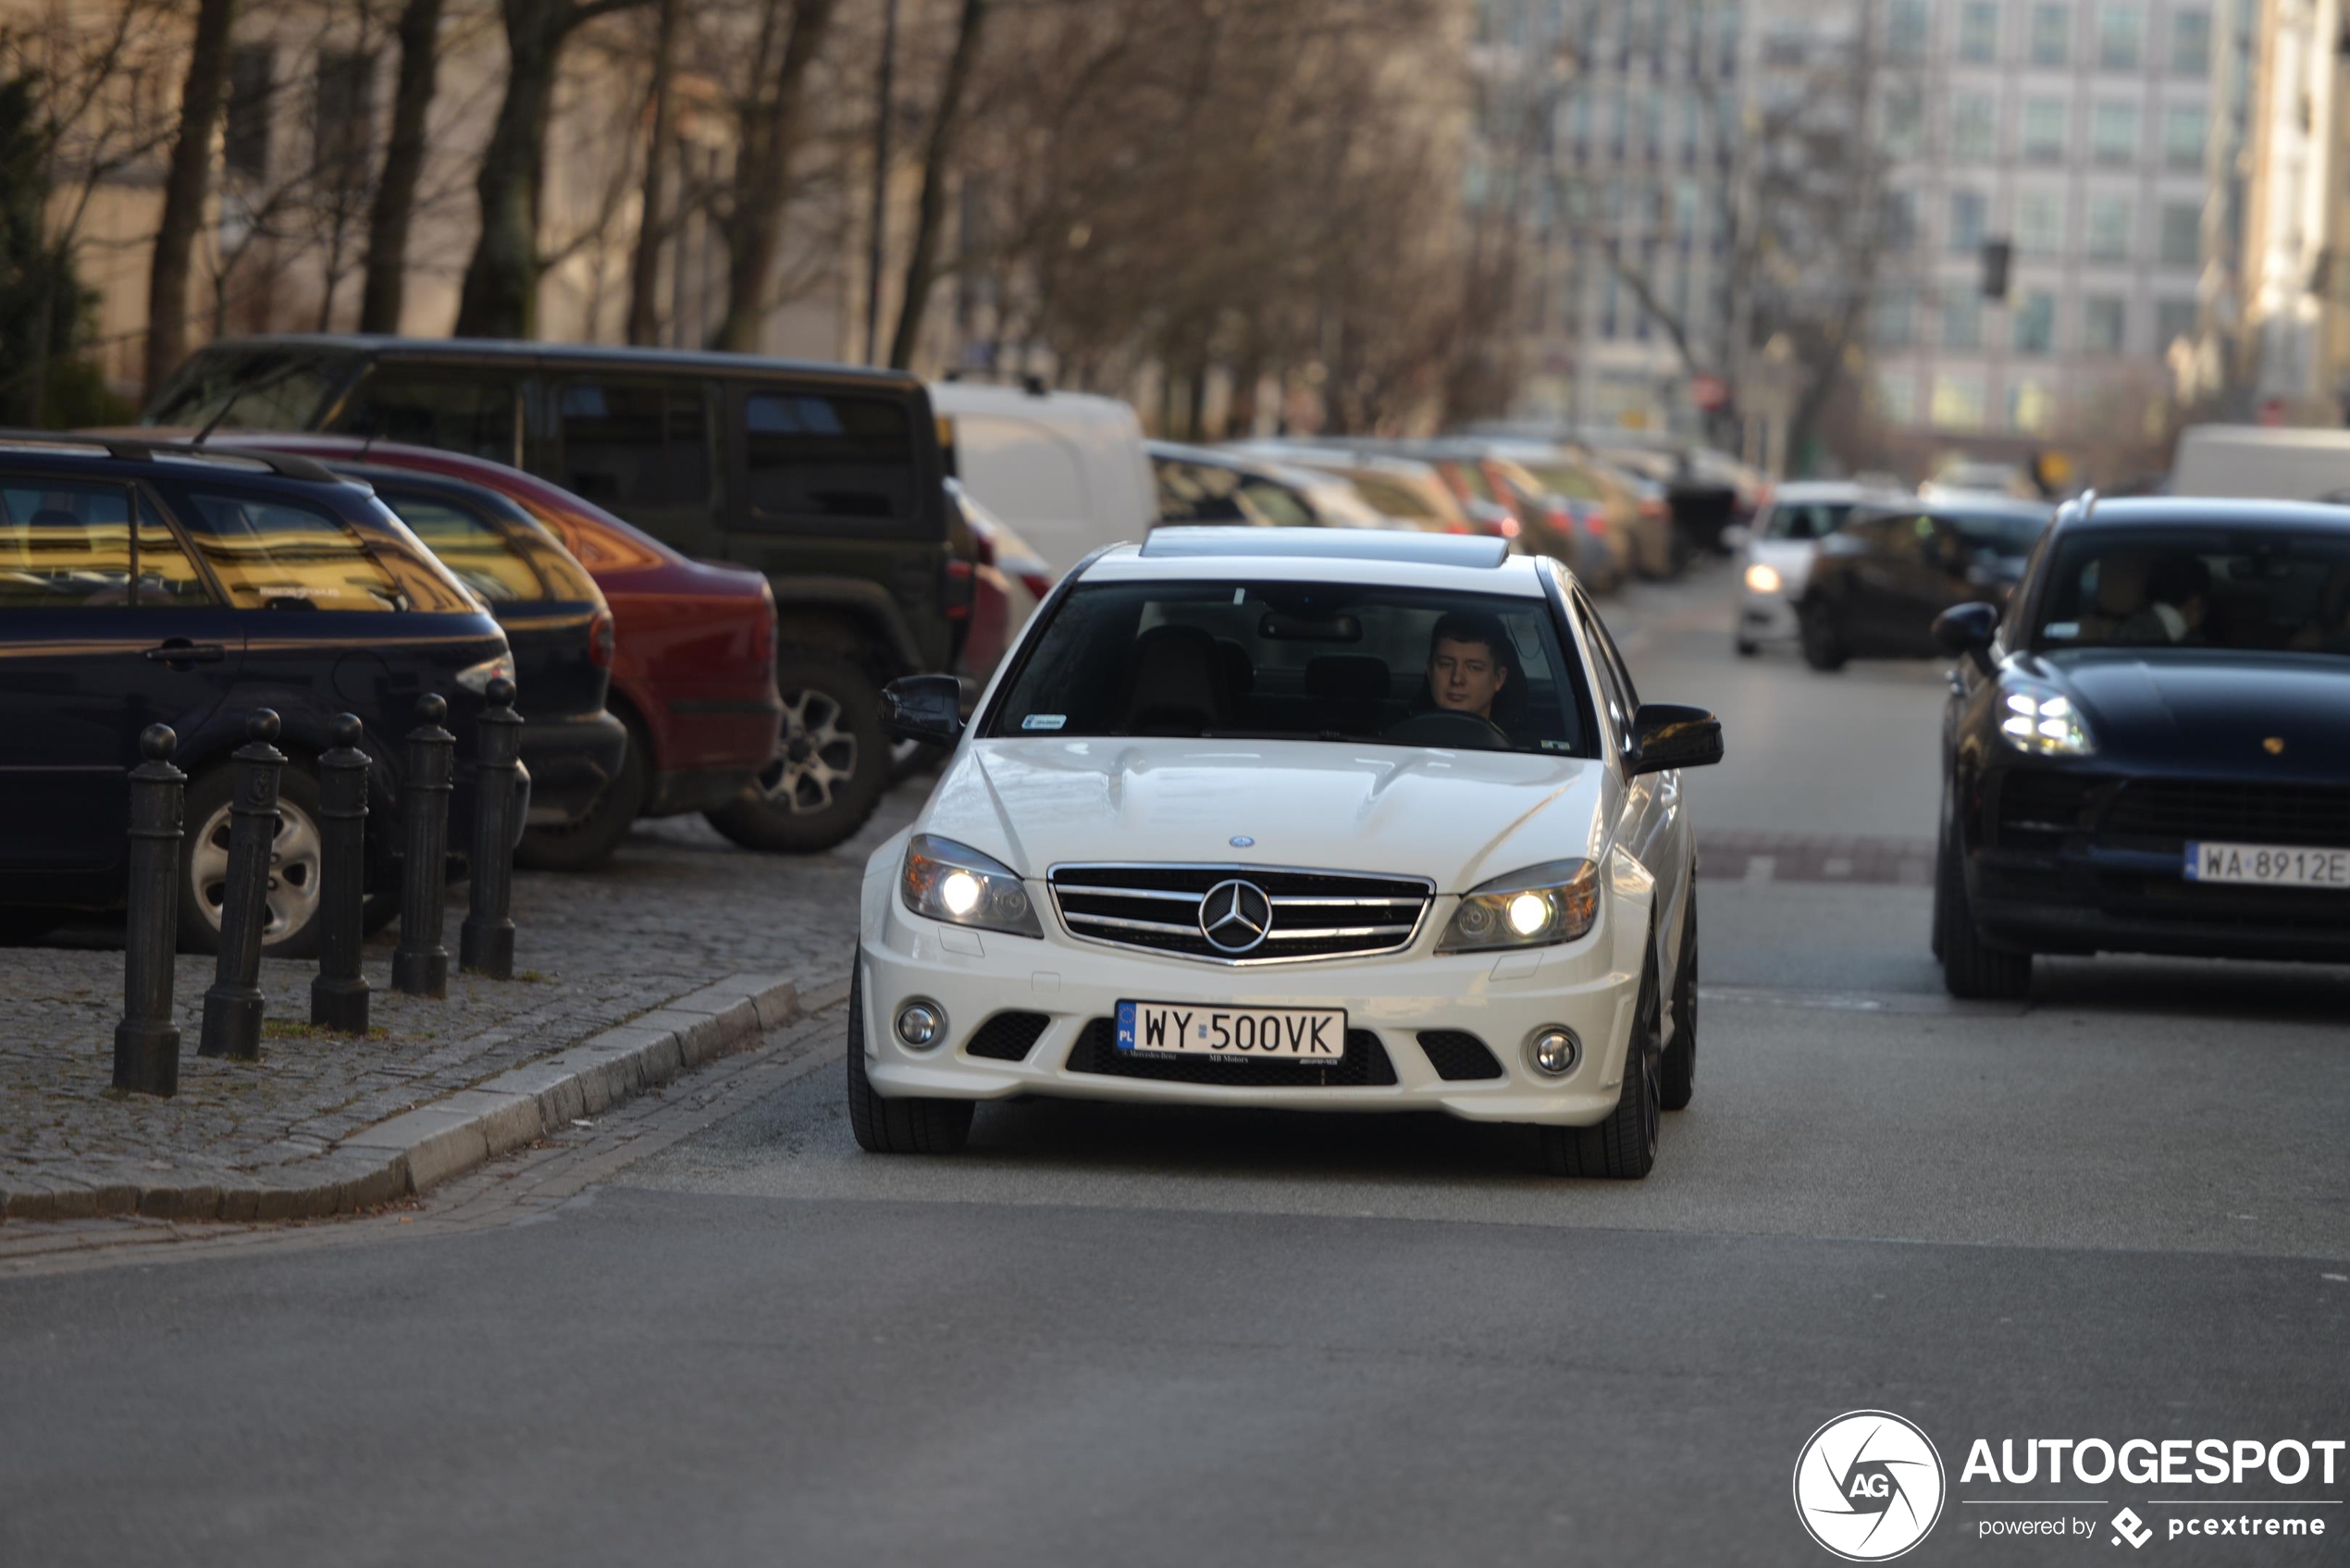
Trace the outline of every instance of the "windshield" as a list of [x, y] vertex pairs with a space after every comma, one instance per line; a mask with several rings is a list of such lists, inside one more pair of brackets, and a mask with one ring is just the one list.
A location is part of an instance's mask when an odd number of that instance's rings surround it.
[[208, 348], [191, 358], [172, 376], [142, 418], [150, 426], [293, 431], [312, 429], [328, 397], [340, 387], [351, 369], [341, 358], [324, 356], [313, 350], [233, 347]]
[[1061, 603], [996, 706], [990, 735], [996, 737], [1166, 735], [1369, 742], [1589, 756], [1591, 729], [1577, 661], [1563, 653], [1547, 601], [1382, 586], [1223, 582], [1080, 586]]
[[1813, 541], [1824, 538], [1839, 530], [1856, 508], [1850, 500], [1782, 500], [1771, 507], [1762, 528], [1762, 537], [1793, 541]]
[[2059, 544], [2033, 641], [2040, 648], [2182, 646], [2249, 650], [2350, 654], [2350, 537], [2339, 532], [2215, 527], [2080, 534]]

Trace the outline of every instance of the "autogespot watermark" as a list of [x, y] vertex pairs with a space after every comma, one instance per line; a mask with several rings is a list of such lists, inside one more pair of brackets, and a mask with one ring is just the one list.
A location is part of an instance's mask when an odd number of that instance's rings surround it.
[[[1966, 1526], [1978, 1539], [2063, 1537], [2133, 1552], [2161, 1542], [2306, 1538], [2341, 1533], [2343, 1498], [2314, 1494], [2337, 1490], [2337, 1475], [2350, 1439], [2003, 1438], [1975, 1438], [1968, 1447], [1954, 1501], [1969, 1512]], [[1793, 1486], [1799, 1519], [1820, 1546], [1849, 1562], [1879, 1562], [1902, 1555], [1925, 1537], [1943, 1513], [1947, 1483], [1938, 1452], [1922, 1427], [1892, 1413], [1864, 1409], [1836, 1417], [1811, 1435], [1799, 1455]], [[2219, 1495], [2111, 1497], [2114, 1484], [2175, 1493], [2225, 1488]], [[2058, 1490], [2061, 1496], [1999, 1495], [2003, 1488]]]

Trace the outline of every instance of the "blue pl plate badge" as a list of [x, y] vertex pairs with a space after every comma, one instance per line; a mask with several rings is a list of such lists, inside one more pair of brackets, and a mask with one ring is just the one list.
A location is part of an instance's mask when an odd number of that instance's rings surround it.
[[1118, 1004], [1117, 1016], [1117, 1045], [1119, 1050], [1130, 1051], [1135, 1049], [1136, 1016], [1136, 1004], [1130, 1001], [1122, 1001]]
[[1058, 731], [1063, 728], [1066, 722], [1066, 716], [1059, 714], [1030, 714], [1023, 717], [1021, 726], [1023, 730], [1035, 731]]

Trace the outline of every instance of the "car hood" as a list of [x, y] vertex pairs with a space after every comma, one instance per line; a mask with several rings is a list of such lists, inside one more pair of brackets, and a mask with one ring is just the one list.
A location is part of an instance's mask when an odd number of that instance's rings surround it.
[[1070, 861], [1247, 864], [1425, 876], [1451, 893], [1528, 865], [1595, 853], [1604, 770], [1595, 761], [1535, 755], [1310, 742], [1107, 738], [983, 740], [963, 747], [941, 780], [917, 827], [993, 855], [1027, 877]]
[[2101, 760], [2177, 771], [2252, 774], [2282, 780], [2338, 781], [2350, 772], [2350, 660], [2320, 654], [2267, 654], [2183, 649], [2084, 649], [2032, 656], [2017, 661], [2018, 670], [2059, 680], [2084, 713]]

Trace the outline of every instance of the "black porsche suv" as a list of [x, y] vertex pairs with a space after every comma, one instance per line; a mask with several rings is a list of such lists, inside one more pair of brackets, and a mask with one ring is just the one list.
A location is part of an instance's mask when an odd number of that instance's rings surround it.
[[[193, 354], [155, 395], [143, 422], [179, 430], [325, 430], [459, 451], [514, 465], [561, 485], [691, 556], [748, 565], [767, 574], [778, 609], [777, 685], [787, 710], [783, 747], [798, 742], [789, 714], [876, 706], [875, 689], [899, 675], [948, 671], [969, 623], [975, 548], [945, 501], [946, 460], [924, 384], [906, 373], [720, 353], [585, 345], [322, 335], [222, 339]], [[816, 849], [840, 842], [864, 822], [890, 780], [891, 756], [860, 748], [850, 774], [834, 781], [817, 819], [796, 821], [791, 843]]]
[[2028, 989], [2034, 955], [2112, 951], [2328, 962], [2350, 961], [2350, 507], [2225, 500], [2088, 498], [2065, 505], [2003, 614], [1990, 603], [1961, 604], [1935, 622], [1936, 640], [1960, 658], [1946, 719], [1944, 796], [1933, 938], [1949, 992], [1961, 997], [2020, 998]]

